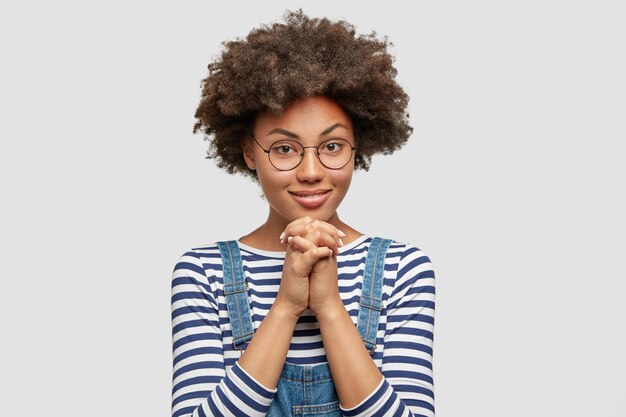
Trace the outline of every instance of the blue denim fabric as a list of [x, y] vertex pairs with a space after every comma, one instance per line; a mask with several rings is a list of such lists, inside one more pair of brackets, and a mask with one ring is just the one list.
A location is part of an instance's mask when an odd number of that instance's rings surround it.
[[365, 343], [366, 349], [372, 354], [376, 348], [376, 336], [378, 329], [380, 314], [382, 310], [382, 301], [381, 297], [382, 291], [384, 266], [386, 253], [392, 241], [376, 238], [371, 242], [367, 255], [360, 301], [360, 307], [358, 317], [358, 329], [362, 339]]
[[233, 346], [240, 350], [244, 344], [252, 339], [254, 331], [252, 322], [247, 289], [247, 285], [243, 271], [242, 262], [239, 247], [236, 241], [230, 241], [226, 242], [217, 242], [221, 254], [222, 260], [224, 288], [224, 294], [232, 327]]
[[266, 417], [299, 416], [306, 416], [310, 417], [319, 416], [329, 417], [342, 416], [337, 395], [328, 364], [310, 365], [298, 365], [285, 363], [277, 387], [277, 392]]
[[[279, 417], [288, 416], [329, 417], [342, 416], [336, 391], [328, 364], [308, 365], [297, 365], [285, 362], [277, 387], [277, 392], [268, 412], [267, 417]], [[218, 242], [222, 259], [224, 278], [224, 293], [232, 329], [234, 346], [242, 349], [252, 337], [253, 327], [249, 301], [239, 248], [236, 240], [226, 242]], [[367, 254], [357, 327], [358, 331], [368, 350], [372, 354], [376, 348], [376, 337], [382, 304], [382, 290], [385, 255], [392, 241], [374, 237]]]

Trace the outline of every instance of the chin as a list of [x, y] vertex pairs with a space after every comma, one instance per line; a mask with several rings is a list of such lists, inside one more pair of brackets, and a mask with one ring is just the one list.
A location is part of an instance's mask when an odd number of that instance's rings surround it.
[[329, 213], [328, 210], [320, 209], [322, 210], [313, 210], [306, 212], [301, 216], [297, 218], [308, 216], [317, 220], [328, 222], [329, 219], [334, 215], [336, 211], [335, 210]]
[[327, 222], [333, 215], [336, 211], [332, 211], [331, 213], [323, 208], [311, 209], [304, 209], [299, 207], [294, 210], [290, 210], [286, 211], [287, 216], [283, 216], [289, 222], [308, 216], [314, 219], [323, 221]]

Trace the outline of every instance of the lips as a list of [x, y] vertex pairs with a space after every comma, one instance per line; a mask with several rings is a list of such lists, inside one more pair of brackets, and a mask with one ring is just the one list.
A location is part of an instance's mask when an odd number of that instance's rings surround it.
[[316, 208], [324, 204], [328, 198], [330, 194], [330, 190], [302, 190], [298, 191], [289, 191], [290, 195], [294, 198], [294, 200], [304, 207], [307, 208]]

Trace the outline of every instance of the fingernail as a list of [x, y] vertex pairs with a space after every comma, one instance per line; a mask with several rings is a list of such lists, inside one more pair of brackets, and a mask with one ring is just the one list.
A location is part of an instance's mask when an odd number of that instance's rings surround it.
[[287, 242], [290, 243], [293, 239], [294, 237], [293, 236], [289, 236], [287, 239]]
[[346, 235], [345, 233], [340, 230], [337, 230], [339, 236], [341, 237], [345, 237]]
[[344, 244], [342, 240], [340, 238], [339, 240], [340, 246], [343, 246]]
[[329, 249], [330, 254], [329, 252], [329, 257], [332, 257], [333, 256], [333, 252], [332, 249]]
[[283, 231], [280, 236], [279, 239], [282, 243], [285, 236], [285, 232]]

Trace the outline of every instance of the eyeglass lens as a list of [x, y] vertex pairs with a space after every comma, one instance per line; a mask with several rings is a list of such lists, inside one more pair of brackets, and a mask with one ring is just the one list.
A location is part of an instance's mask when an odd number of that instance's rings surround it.
[[[268, 155], [271, 163], [279, 170], [291, 170], [298, 166], [302, 160], [304, 156], [305, 147], [300, 142], [289, 140], [281, 140], [272, 144], [269, 150]], [[343, 139], [330, 139], [320, 144], [317, 148], [316, 152], [321, 163], [328, 168], [333, 169], [339, 169], [346, 165], [350, 160], [352, 156], [352, 145], [347, 141]]]

